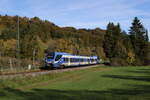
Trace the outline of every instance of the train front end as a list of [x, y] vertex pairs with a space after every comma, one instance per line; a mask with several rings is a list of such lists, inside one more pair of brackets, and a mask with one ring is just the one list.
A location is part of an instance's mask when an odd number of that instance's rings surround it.
[[54, 61], [55, 56], [55, 53], [53, 52], [51, 53], [47, 53], [45, 57], [45, 67], [46, 69], [50, 69], [54, 67], [53, 66], [55, 59]]
[[64, 62], [62, 57], [64, 53], [58, 52], [54, 52], [50, 53], [47, 53], [45, 57], [45, 68], [49, 69], [58, 68], [62, 67], [62, 65]]

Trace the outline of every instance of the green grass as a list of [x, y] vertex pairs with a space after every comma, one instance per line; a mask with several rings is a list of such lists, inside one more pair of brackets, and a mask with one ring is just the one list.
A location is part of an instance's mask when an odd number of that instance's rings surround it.
[[0, 100], [53, 100], [104, 100], [149, 100], [150, 98], [150, 67], [97, 67], [95, 68], [85, 69], [73, 71], [65, 72], [54, 74], [45, 75], [34, 77], [29, 76], [27, 77], [19, 77], [12, 79], [0, 79]]

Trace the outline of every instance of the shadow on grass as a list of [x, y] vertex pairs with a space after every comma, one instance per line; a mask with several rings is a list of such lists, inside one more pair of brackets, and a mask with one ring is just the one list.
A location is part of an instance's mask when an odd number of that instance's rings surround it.
[[12, 98], [11, 100], [18, 100], [15, 98], [18, 98], [22, 100], [94, 100], [92, 99], [97, 100], [112, 100], [114, 99], [110, 99], [115, 97], [116, 99], [117, 100], [118, 97], [117, 97], [110, 95], [109, 96], [105, 94], [104, 95], [104, 91], [93, 91], [83, 90], [79, 91], [71, 90], [58, 90], [42, 89], [33, 89], [33, 90], [29, 92], [29, 91], [27, 92], [19, 90], [9, 88], [5, 88], [5, 92], [9, 94], [10, 94], [12, 95], [8, 95], [0, 96], [1, 99], [0, 100], [2, 100], [3, 97]]
[[132, 80], [141, 81], [150, 82], [150, 76], [132, 76], [124, 75], [126, 76], [121, 75], [123, 76], [119, 75], [103, 75], [103, 77], [115, 78], [119, 79]]
[[134, 71], [129, 71], [127, 72], [133, 73], [142, 74], [146, 74], [150, 76], [150, 69], [139, 69]]
[[61, 90], [43, 89], [34, 89], [30, 91], [24, 91], [16, 89], [6, 88], [4, 90], [6, 94], [2, 93], [5, 95], [0, 95], [0, 100], [4, 100], [2, 99], [3, 97], [7, 98], [11, 98], [11, 100], [45, 100], [134, 100], [149, 100], [150, 98], [150, 94], [149, 96], [150, 90], [150, 86], [145, 86], [139, 85], [134, 89], [113, 89], [106, 91], [101, 91], [77, 90]]
[[[144, 100], [142, 99], [150, 100], [150, 70], [148, 69], [138, 69], [136, 70], [130, 71], [132, 70], [125, 71], [126, 73], [126, 75], [109, 75], [111, 74], [103, 75], [102, 77], [114, 79], [120, 79], [127, 80], [125, 81], [131, 80], [139, 82], [147, 82], [147, 86], [146, 84], [144, 85], [137, 85], [136, 83], [134, 84], [126, 84], [126, 83], [124, 84], [129, 86], [129, 88], [127, 89], [113, 89], [109, 91], [107, 91], [108, 94], [108, 92], [114, 95], [125, 95], [129, 97], [132, 95], [134, 96], [132, 97], [136, 96], [136, 100], [138, 99], [139, 100]], [[130, 74], [128, 76], [128, 73], [132, 73]]]
[[[3, 99], [7, 100], [7, 98], [10, 100], [48, 100], [150, 100], [150, 85], [145, 85], [129, 84], [125, 84], [130, 86], [130, 88], [124, 89], [111, 89], [104, 91], [85, 90], [63, 90], [45, 89], [33, 89], [30, 91], [25, 91], [17, 89], [8, 88], [4, 88], [2, 92], [2, 90], [0, 90], [0, 100], [4, 100]], [[140, 69], [142, 70], [129, 71], [129, 73], [138, 73], [139, 76], [120, 75], [103, 75], [103, 77], [110, 78], [120, 79], [127, 80], [134, 80], [139, 81], [150, 82], [150, 74], [148, 74], [149, 70], [145, 70]], [[139, 74], [144, 74], [145, 72], [145, 76]]]
[[[141, 81], [150, 82], [150, 70], [148, 69], [136, 69], [138, 70], [134, 70], [130, 71], [132, 70], [125, 71], [123, 72], [127, 74], [125, 75], [113, 75], [107, 74], [109, 75], [103, 75], [103, 77], [110, 78], [122, 79], [127, 80]], [[129, 73], [135, 74], [133, 75], [126, 75]]]

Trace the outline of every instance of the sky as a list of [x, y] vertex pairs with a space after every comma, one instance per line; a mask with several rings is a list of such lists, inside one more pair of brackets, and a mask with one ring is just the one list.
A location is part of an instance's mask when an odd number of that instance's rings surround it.
[[119, 22], [123, 30], [128, 31], [134, 17], [138, 17], [149, 32], [149, 38], [150, 36], [150, 0], [0, 0], [0, 14], [3, 15], [7, 14], [8, 15], [14, 16], [15, 15], [24, 16], [31, 17], [29, 18], [36, 16], [44, 20], [48, 20], [62, 27], [71, 26], [77, 28], [88, 28], [93, 29], [98, 27], [102, 29], [106, 29], [107, 24], [110, 22], [118, 23]]

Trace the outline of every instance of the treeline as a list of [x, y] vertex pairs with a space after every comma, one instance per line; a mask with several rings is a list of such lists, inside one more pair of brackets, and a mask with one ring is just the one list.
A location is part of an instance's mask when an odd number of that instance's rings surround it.
[[[73, 27], [60, 27], [51, 22], [50, 22], [46, 20], [41, 20], [37, 17], [31, 18], [23, 17], [19, 17], [20, 44], [20, 59], [26, 59], [33, 60], [33, 56], [36, 60], [42, 60], [45, 52], [56, 51], [64, 52], [68, 52], [73, 54], [86, 55], [96, 55], [100, 56], [103, 60], [107, 61], [110, 60], [112, 65], [147, 65], [150, 61], [150, 44], [148, 41], [148, 33], [138, 18], [135, 18], [130, 29], [129, 33], [122, 31], [119, 24], [115, 25], [113, 23], [109, 23], [107, 27], [107, 30], [103, 30], [99, 28], [93, 29], [77, 29]], [[17, 45], [18, 23], [17, 25], [18, 20], [18, 16], [10, 16], [4, 15], [6, 16], [0, 16], [0, 56], [1, 58], [6, 57], [17, 58]]]
[[104, 51], [106, 55], [107, 58], [109, 58], [113, 65], [149, 65], [150, 63], [150, 45], [148, 37], [148, 32], [144, 27], [140, 21], [137, 17], [135, 17], [130, 28], [129, 33], [127, 33], [124, 31], [122, 31], [119, 24], [115, 25], [113, 23], [109, 23], [107, 27], [106, 33], [104, 37], [104, 44], [103, 42]]

